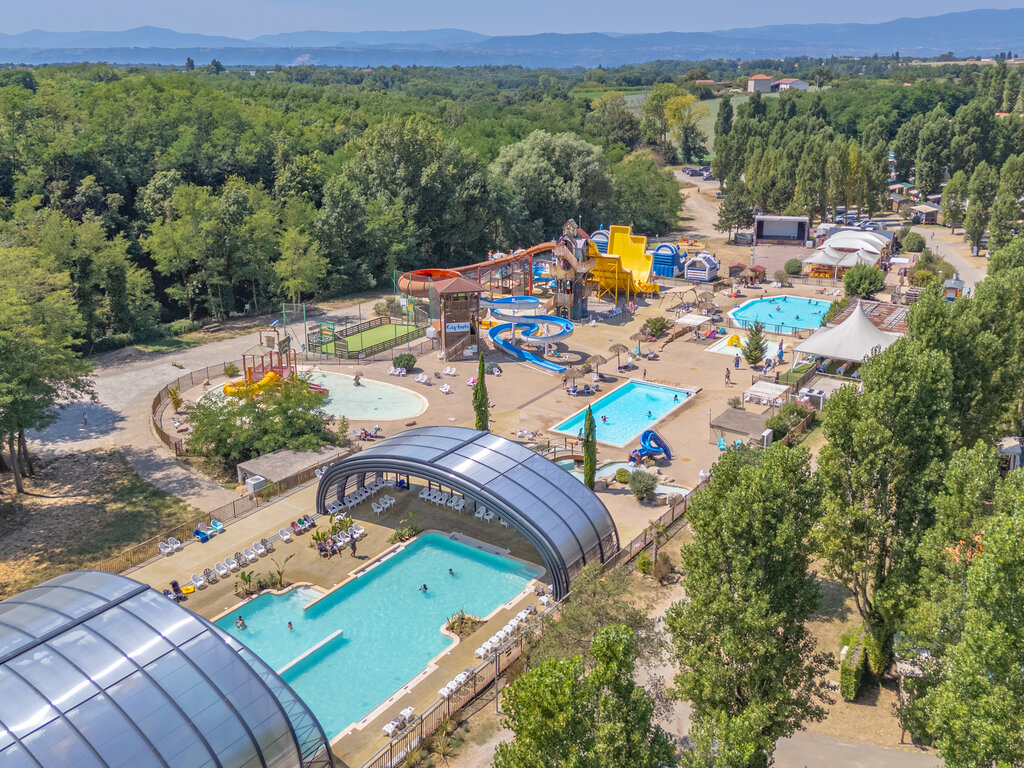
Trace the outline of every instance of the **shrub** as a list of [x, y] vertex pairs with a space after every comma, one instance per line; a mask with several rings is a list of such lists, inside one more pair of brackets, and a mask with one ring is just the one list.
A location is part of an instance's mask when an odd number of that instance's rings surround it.
[[872, 266], [861, 264], [853, 267], [846, 272], [843, 278], [845, 292], [847, 296], [869, 297], [884, 287], [884, 276], [880, 270]]
[[913, 232], [908, 232], [901, 240], [901, 252], [915, 252], [920, 253], [925, 247], [925, 240], [920, 234]]
[[845, 309], [849, 302], [849, 297], [844, 297], [833, 303], [830, 308], [823, 317], [821, 325], [824, 326], [828, 324], [832, 319]]
[[638, 501], [643, 501], [651, 499], [654, 495], [657, 484], [657, 480], [655, 476], [641, 469], [636, 469], [631, 474], [629, 480], [630, 489]]
[[131, 346], [134, 342], [134, 336], [130, 333], [120, 333], [118, 334], [110, 334], [100, 338], [94, 342], [88, 352], [92, 354], [99, 354]]
[[732, 408], [743, 410], [743, 401], [741, 396], [737, 395], [732, 397], [728, 401], [728, 405]]
[[186, 318], [173, 321], [162, 326], [164, 334], [172, 337], [176, 337], [195, 332], [201, 329], [201, 322], [190, 320]]
[[784, 271], [789, 275], [798, 275], [802, 273], [802, 263], [800, 259], [792, 258], [794, 259], [787, 260], [784, 265]]
[[646, 553], [642, 553], [636, 557], [636, 562], [637, 568], [640, 573], [646, 575], [651, 575], [654, 563], [650, 555]]
[[393, 362], [394, 368], [403, 368], [407, 371], [412, 371], [416, 364], [416, 357], [410, 353], [402, 353], [394, 357]]
[[184, 401], [178, 385], [176, 385], [168, 389], [168, 397], [171, 402], [173, 408], [176, 412], [181, 410]]
[[672, 566], [666, 553], [660, 552], [658, 556], [657, 561], [653, 566], [651, 573], [652, 577], [660, 584], [664, 584], [668, 578], [672, 571]]
[[652, 316], [646, 320], [641, 330], [651, 336], [656, 337], [660, 336], [669, 326], [669, 322], [667, 318], [660, 316]]
[[881, 679], [890, 662], [890, 644], [885, 640], [879, 641], [877, 634], [865, 628], [863, 636], [863, 645], [868, 670], [875, 679]]
[[423, 529], [415, 522], [410, 511], [401, 524], [397, 527], [389, 538], [388, 543], [393, 544], [403, 542], [413, 538], [421, 533]]
[[240, 373], [240, 369], [235, 363], [231, 362], [227, 362], [224, 366], [223, 371], [225, 376], [230, 377], [236, 376]]
[[790, 275], [784, 270], [777, 270], [774, 274], [774, 280], [779, 283], [783, 285], [788, 284]]
[[777, 413], [767, 420], [766, 427], [772, 428], [775, 439], [783, 439], [796, 425], [810, 414], [812, 409], [807, 408], [795, 401], [790, 401], [781, 406]]
[[446, 630], [460, 637], [465, 637], [474, 632], [478, 627], [484, 623], [482, 620], [461, 610], [448, 618], [445, 625]]
[[841, 661], [839, 670], [840, 676], [840, 692], [844, 700], [854, 702], [859, 694], [863, 679], [865, 664], [865, 655], [859, 639], [850, 649], [845, 658]]
[[625, 468], [619, 468], [616, 472], [614, 477], [615, 481], [621, 483], [625, 484], [630, 482], [630, 476], [631, 474], [629, 470]]

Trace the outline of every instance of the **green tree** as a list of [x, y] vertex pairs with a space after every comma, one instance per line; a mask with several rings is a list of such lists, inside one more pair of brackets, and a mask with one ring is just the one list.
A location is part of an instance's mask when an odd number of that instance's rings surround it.
[[966, 210], [968, 195], [968, 180], [964, 170], [957, 170], [943, 189], [941, 204], [944, 221], [955, 232], [956, 225], [963, 222]]
[[719, 459], [709, 486], [694, 496], [687, 513], [694, 530], [694, 541], [682, 549], [682, 565], [686, 599], [671, 606], [665, 616], [679, 670], [674, 678], [679, 696], [693, 703], [691, 735], [697, 751], [687, 757], [686, 765], [770, 766], [777, 740], [825, 716], [828, 694], [821, 676], [832, 666], [830, 655], [815, 653], [815, 641], [804, 625], [819, 605], [820, 595], [814, 575], [809, 572], [810, 554], [808, 539], [819, 514], [820, 489], [812, 473], [809, 453], [776, 444], [752, 459], [730, 450]]
[[991, 161], [995, 154], [997, 135], [995, 114], [997, 110], [994, 102], [986, 97], [970, 101], [957, 109], [953, 119], [949, 155], [950, 167], [953, 172], [962, 170], [968, 175], [972, 174], [979, 163]]
[[816, 532], [818, 553], [826, 559], [825, 571], [851, 591], [857, 609], [877, 638], [886, 641], [899, 619], [904, 602], [904, 593], [916, 573], [916, 549], [921, 533], [931, 525], [930, 500], [940, 484], [954, 433], [949, 397], [952, 381], [950, 362], [939, 352], [926, 348], [919, 342], [904, 338], [860, 366], [863, 392], [845, 386], [826, 401], [823, 429], [828, 442], [818, 455], [818, 474], [824, 486], [824, 514]]
[[884, 287], [884, 277], [881, 271], [875, 267], [861, 264], [850, 268], [843, 276], [844, 289], [846, 296], [869, 298]]
[[991, 249], [1000, 248], [1010, 243], [1014, 237], [1014, 233], [1021, 218], [1021, 206], [1018, 198], [1014, 191], [1007, 184], [1001, 184], [992, 208], [989, 226], [991, 238]]
[[627, 626], [615, 625], [600, 630], [592, 640], [594, 666], [588, 672], [580, 655], [565, 659], [549, 659], [524, 674], [506, 688], [503, 700], [506, 726], [514, 733], [514, 741], [498, 744], [494, 760], [494, 768], [545, 768], [549, 766], [576, 766], [580, 768], [647, 768], [675, 763], [675, 749], [670, 739], [654, 722], [654, 704], [644, 689], [633, 682], [638, 652], [633, 632]]
[[194, 59], [190, 56], [187, 56], [185, 64], [185, 70], [188, 72], [194, 71], [195, 65]]
[[719, 209], [718, 218], [714, 226], [717, 232], [728, 232], [727, 239], [732, 242], [734, 230], [745, 229], [753, 226], [755, 218], [753, 207], [749, 200], [744, 182], [738, 176], [734, 176], [725, 184], [726, 195]]
[[489, 429], [489, 403], [485, 377], [485, 369], [482, 349], [479, 354], [477, 380], [473, 388], [472, 402], [475, 415], [475, 425], [476, 429], [486, 431]]
[[588, 132], [601, 138], [605, 146], [618, 143], [623, 145], [628, 149], [636, 145], [640, 138], [640, 122], [627, 107], [624, 93], [616, 91], [607, 91], [591, 104], [592, 111], [587, 116], [585, 125]]
[[998, 188], [998, 172], [982, 160], [975, 169], [968, 186], [969, 201], [967, 213], [964, 219], [964, 230], [973, 248], [978, 249], [990, 218], [991, 208], [996, 196]]
[[743, 350], [744, 359], [752, 367], [758, 365], [765, 357], [767, 353], [767, 341], [764, 335], [764, 324], [759, 321], [755, 321], [746, 329], [747, 340]]
[[716, 145], [719, 137], [727, 136], [730, 132], [732, 128], [733, 116], [733, 109], [730, 96], [727, 94], [720, 100], [714, 128]]
[[1024, 267], [1024, 240], [1014, 239], [1008, 244], [1000, 248], [994, 249], [989, 260], [988, 274], [992, 276], [1004, 272]]
[[615, 210], [620, 222], [631, 224], [635, 231], [659, 235], [664, 234], [678, 223], [680, 207], [682, 203], [679, 186], [670, 170], [658, 167], [651, 152], [644, 150], [630, 154], [612, 168], [612, 178], [615, 195]]
[[595, 486], [596, 462], [596, 427], [591, 408], [588, 406], [585, 414], [583, 440], [583, 470], [584, 482], [592, 491]]
[[707, 115], [707, 109], [690, 93], [669, 98], [665, 105], [665, 121], [670, 137], [676, 142], [682, 162], [691, 162], [702, 159], [707, 153], [706, 143], [707, 138], [699, 124]]
[[915, 162], [916, 174], [916, 185], [922, 194], [930, 194], [938, 190], [948, 158], [951, 135], [951, 122], [948, 114], [940, 104], [930, 112], [921, 126]]
[[173, 279], [172, 284], [166, 288], [167, 295], [186, 308], [190, 321], [195, 319], [196, 299], [206, 284], [206, 275], [203, 268], [205, 255], [209, 246], [209, 227], [210, 213], [214, 207], [214, 199], [207, 189], [189, 184], [176, 186], [172, 194], [166, 215], [161, 219], [154, 221], [150, 228], [150, 236], [143, 238], [142, 244], [151, 256], [158, 272]]
[[488, 169], [492, 193], [502, 205], [502, 240], [506, 245], [534, 243], [561, 231], [562, 224], [570, 218], [579, 217], [581, 225], [592, 226], [598, 222], [611, 197], [611, 180], [604, 156], [597, 148], [575, 135], [568, 133], [552, 135], [543, 131], [534, 131], [526, 139], [504, 147]]
[[1019, 714], [1024, 708], [1024, 664], [1020, 652], [1024, 639], [1024, 564], [1019, 555], [1024, 542], [1024, 512], [1019, 505], [1011, 514], [987, 520], [983, 538], [984, 545], [968, 567], [963, 604], [963, 631], [961, 637], [945, 654], [943, 679], [927, 696], [939, 750], [946, 765], [956, 768], [985, 765], [1014, 765], [1024, 763], [1024, 729]]
[[299, 303], [303, 293], [309, 294], [315, 291], [319, 283], [327, 274], [327, 259], [322, 255], [320, 244], [309, 235], [295, 228], [289, 228], [282, 232], [280, 238], [280, 258], [273, 266], [284, 290], [293, 303]]
[[920, 133], [925, 119], [923, 114], [916, 113], [903, 123], [897, 131], [891, 147], [895, 157], [895, 171], [900, 179], [909, 179], [916, 159]]

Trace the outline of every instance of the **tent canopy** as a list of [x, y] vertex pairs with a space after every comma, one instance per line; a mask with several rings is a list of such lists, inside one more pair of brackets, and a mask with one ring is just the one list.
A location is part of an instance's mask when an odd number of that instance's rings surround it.
[[796, 352], [852, 362], [860, 361], [880, 352], [887, 348], [900, 338], [901, 334], [889, 333], [879, 330], [866, 315], [859, 300], [848, 318], [838, 325], [825, 327], [817, 331], [794, 348]]
[[698, 327], [711, 320], [711, 316], [707, 316], [690, 313], [680, 317], [675, 320], [675, 324], [694, 328]]
[[758, 381], [744, 391], [744, 402], [758, 402], [764, 404], [772, 404], [786, 396], [792, 390], [789, 385], [767, 381]]

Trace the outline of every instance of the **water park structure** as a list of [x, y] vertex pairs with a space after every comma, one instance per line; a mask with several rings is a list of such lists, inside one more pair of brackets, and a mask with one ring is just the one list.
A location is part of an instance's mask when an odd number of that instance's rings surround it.
[[631, 297], [658, 293], [658, 287], [653, 273], [654, 255], [647, 250], [647, 237], [634, 235], [629, 226], [613, 225], [607, 230], [602, 230], [594, 234], [590, 239], [591, 254], [596, 262], [591, 274], [599, 298], [604, 297], [617, 304], [621, 295], [628, 301]]

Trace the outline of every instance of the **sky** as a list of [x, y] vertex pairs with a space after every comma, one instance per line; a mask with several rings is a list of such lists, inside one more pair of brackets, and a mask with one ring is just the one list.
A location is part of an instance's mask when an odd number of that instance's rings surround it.
[[885, 0], [859, 0], [855, 3], [814, 0], [641, 0], [481, 0], [229, 0], [39, 0], [0, 0], [0, 32], [15, 33], [37, 28], [52, 31], [119, 30], [148, 25], [189, 32], [248, 38], [268, 33], [310, 30], [340, 31], [433, 29], [448, 27], [467, 29], [489, 35], [579, 31], [624, 32], [697, 31], [780, 23], [857, 22], [871, 23], [908, 15], [927, 16], [976, 8], [1024, 8], [1024, 0], [932, 0], [928, 4], [908, 5]]

